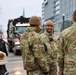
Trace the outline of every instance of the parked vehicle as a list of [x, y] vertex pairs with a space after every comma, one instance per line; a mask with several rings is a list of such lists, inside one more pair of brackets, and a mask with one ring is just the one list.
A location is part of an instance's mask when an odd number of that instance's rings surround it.
[[13, 51], [16, 56], [18, 54], [21, 53], [20, 44], [19, 40], [21, 35], [25, 32], [27, 27], [30, 26], [29, 23], [29, 18], [24, 18], [22, 15], [21, 17], [13, 20], [13, 19], [8, 21], [8, 26], [7, 33], [8, 47], [8, 51], [11, 52]]

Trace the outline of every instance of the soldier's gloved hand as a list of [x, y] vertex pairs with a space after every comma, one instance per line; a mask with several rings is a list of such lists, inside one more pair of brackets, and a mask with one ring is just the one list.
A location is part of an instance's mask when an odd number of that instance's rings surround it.
[[45, 75], [49, 74], [47, 73], [49, 72], [44, 72]]

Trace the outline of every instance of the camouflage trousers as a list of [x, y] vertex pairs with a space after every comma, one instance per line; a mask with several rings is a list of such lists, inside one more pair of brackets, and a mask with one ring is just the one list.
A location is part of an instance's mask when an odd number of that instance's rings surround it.
[[40, 69], [38, 69], [33, 71], [27, 72], [27, 75], [46, 75], [44, 74], [43, 73]]
[[50, 69], [50, 71], [48, 75], [57, 75], [57, 71], [56, 64], [51, 64]]

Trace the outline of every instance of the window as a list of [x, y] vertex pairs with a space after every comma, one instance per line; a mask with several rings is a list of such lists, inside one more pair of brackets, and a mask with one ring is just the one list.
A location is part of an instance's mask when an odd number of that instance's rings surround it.
[[59, 14], [60, 12], [60, 10], [56, 11], [56, 14]]
[[48, 0], [44, 0], [44, 1], [45, 6], [48, 2]]
[[61, 2], [59, 0], [54, 4], [57, 5]]

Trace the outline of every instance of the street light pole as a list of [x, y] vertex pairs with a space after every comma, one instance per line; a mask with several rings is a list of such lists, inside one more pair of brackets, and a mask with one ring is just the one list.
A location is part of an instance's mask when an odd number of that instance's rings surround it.
[[44, 23], [43, 25], [43, 33], [44, 31]]
[[61, 31], [64, 30], [64, 26], [65, 14], [63, 12], [62, 17], [62, 24]]
[[64, 25], [65, 15], [64, 13], [62, 14], [63, 18], [63, 28], [64, 30]]

